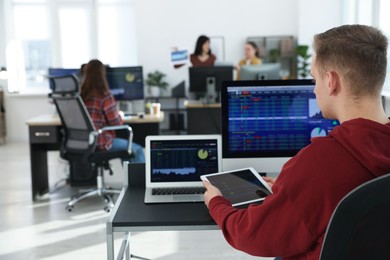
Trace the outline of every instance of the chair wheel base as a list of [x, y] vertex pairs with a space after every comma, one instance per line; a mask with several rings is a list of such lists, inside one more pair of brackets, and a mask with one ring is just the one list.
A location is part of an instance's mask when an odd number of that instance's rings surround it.
[[72, 212], [74, 208], [74, 206], [68, 206], [70, 205], [66, 206], [66, 210], [69, 212]]
[[87, 198], [94, 197], [99, 197], [103, 199], [106, 204], [104, 208], [105, 212], [110, 212], [111, 210], [114, 206], [114, 199], [113, 199], [115, 194], [119, 194], [121, 192], [118, 190], [102, 188], [98, 187], [98, 189], [87, 190], [86, 192], [80, 193], [75, 195], [71, 197], [71, 200], [67, 202], [66, 210], [69, 212], [73, 211], [73, 209], [74, 205], [78, 203], [78, 202]]

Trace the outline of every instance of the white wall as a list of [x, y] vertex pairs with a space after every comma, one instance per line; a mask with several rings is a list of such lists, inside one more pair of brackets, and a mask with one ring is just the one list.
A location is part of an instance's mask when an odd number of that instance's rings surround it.
[[[182, 48], [188, 48], [192, 53], [197, 37], [201, 34], [212, 36], [225, 36], [226, 59], [236, 63], [242, 56], [243, 45], [247, 36], [276, 35], [293, 35], [299, 37], [299, 42], [310, 44], [312, 35], [337, 25], [341, 23], [341, 1], [337, 0], [324, 1], [320, 0], [188, 0], [134, 0], [135, 20], [137, 32], [138, 59], [140, 65], [144, 66], [145, 74], [151, 70], [158, 69], [168, 74], [168, 82], [173, 85], [188, 77], [186, 67], [175, 70], [171, 65], [169, 57], [170, 48], [174, 46]], [[29, 118], [42, 114], [53, 113], [54, 107], [49, 104], [45, 95], [37, 96], [24, 96], [6, 95], [7, 125], [7, 140], [12, 141], [28, 141], [28, 129], [25, 123]], [[0, 67], [5, 52], [4, 45], [5, 33], [1, 28], [4, 23], [0, 23]], [[0, 4], [0, 20], [4, 17], [2, 8]]]
[[343, 21], [342, 16], [342, 0], [329, 0], [325, 1], [315, 0], [298, 0], [298, 6], [299, 6], [297, 15], [298, 19], [298, 29], [299, 27], [298, 42], [301, 44], [312, 45], [312, 39], [314, 35], [325, 31], [331, 28], [342, 25]]
[[186, 66], [175, 70], [171, 64], [169, 54], [171, 47], [188, 48], [191, 54], [194, 49], [197, 37], [202, 34], [209, 36], [225, 36], [225, 59], [237, 64], [243, 55], [243, 46], [248, 36], [280, 35], [298, 35], [298, 0], [195, 0], [191, 1], [173, 0], [135, 0], [138, 54], [140, 64], [144, 66], [144, 74], [157, 68], [168, 75], [168, 82], [173, 85], [188, 77], [188, 70]]

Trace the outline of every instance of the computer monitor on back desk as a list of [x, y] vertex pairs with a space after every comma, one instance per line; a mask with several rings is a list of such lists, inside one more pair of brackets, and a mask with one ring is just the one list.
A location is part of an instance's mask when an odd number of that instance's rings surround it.
[[221, 86], [223, 81], [229, 81], [233, 80], [233, 66], [216, 66], [212, 67], [189, 67], [189, 81], [190, 85], [189, 90], [196, 95], [197, 98], [205, 98], [211, 103], [220, 101], [220, 92]]
[[242, 66], [240, 70], [240, 80], [276, 80], [280, 79], [280, 75], [281, 65], [280, 63], [264, 63], [266, 64], [256, 65], [252, 65]]

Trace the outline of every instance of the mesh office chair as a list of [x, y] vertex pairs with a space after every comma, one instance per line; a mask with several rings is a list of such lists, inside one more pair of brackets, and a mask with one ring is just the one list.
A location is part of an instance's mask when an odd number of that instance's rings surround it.
[[50, 97], [54, 95], [66, 95], [70, 94], [71, 95], [79, 93], [79, 87], [80, 83], [79, 80], [76, 75], [72, 74], [73, 75], [55, 76], [56, 77], [49, 76], [50, 86], [53, 92], [49, 94], [49, 98]]
[[357, 187], [343, 198], [336, 208], [332, 216], [327, 229], [321, 253], [321, 260], [350, 259], [390, 259], [390, 174], [376, 178]]
[[[97, 187], [98, 188], [77, 194], [71, 198], [67, 205], [67, 210], [72, 211], [74, 205], [82, 199], [93, 196], [100, 196], [104, 198], [107, 204], [105, 210], [109, 212], [114, 205], [112, 195], [121, 192], [117, 190], [108, 189], [104, 187], [104, 169], [109, 170], [111, 175], [112, 172], [109, 166], [109, 160], [118, 158], [125, 160], [131, 159], [133, 155], [131, 148], [133, 135], [131, 127], [126, 125], [116, 126], [109, 126], [96, 130], [88, 112], [80, 96], [71, 91], [67, 95], [63, 93], [57, 95], [58, 93], [53, 94], [52, 98], [59, 114], [63, 127], [63, 138], [60, 151], [60, 156], [69, 161], [80, 161], [89, 163], [96, 174], [97, 178]], [[95, 151], [97, 136], [106, 131], [126, 131], [129, 144], [127, 150], [111, 152], [111, 151]], [[61, 77], [60, 81], [56, 81], [60, 78], [49, 78], [55, 84], [59, 84], [64, 81], [65, 77]], [[74, 76], [66, 76], [69, 78], [74, 78]], [[79, 81], [74, 81], [76, 85]]]

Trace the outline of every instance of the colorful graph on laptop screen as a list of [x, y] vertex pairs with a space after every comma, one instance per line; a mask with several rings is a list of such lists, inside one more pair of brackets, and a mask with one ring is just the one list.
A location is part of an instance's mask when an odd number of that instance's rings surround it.
[[256, 86], [256, 82], [252, 82], [246, 86], [231, 82], [231, 85], [225, 85], [222, 91], [223, 135], [223, 158], [254, 157], [286, 157], [295, 155], [299, 150], [310, 143], [312, 137], [325, 136], [340, 123], [336, 120], [324, 119], [317, 103], [314, 92], [314, 84], [307, 80], [296, 81], [270, 81], [268, 86], [267, 81], [259, 82], [260, 86]]
[[200, 176], [206, 174], [218, 172], [218, 154], [217, 140], [213, 139], [209, 140], [161, 140], [151, 141], [151, 152], [150, 150], [151, 161], [150, 165], [151, 169], [151, 182], [169, 182], [182, 181], [186, 182], [191, 181], [200, 181]]

